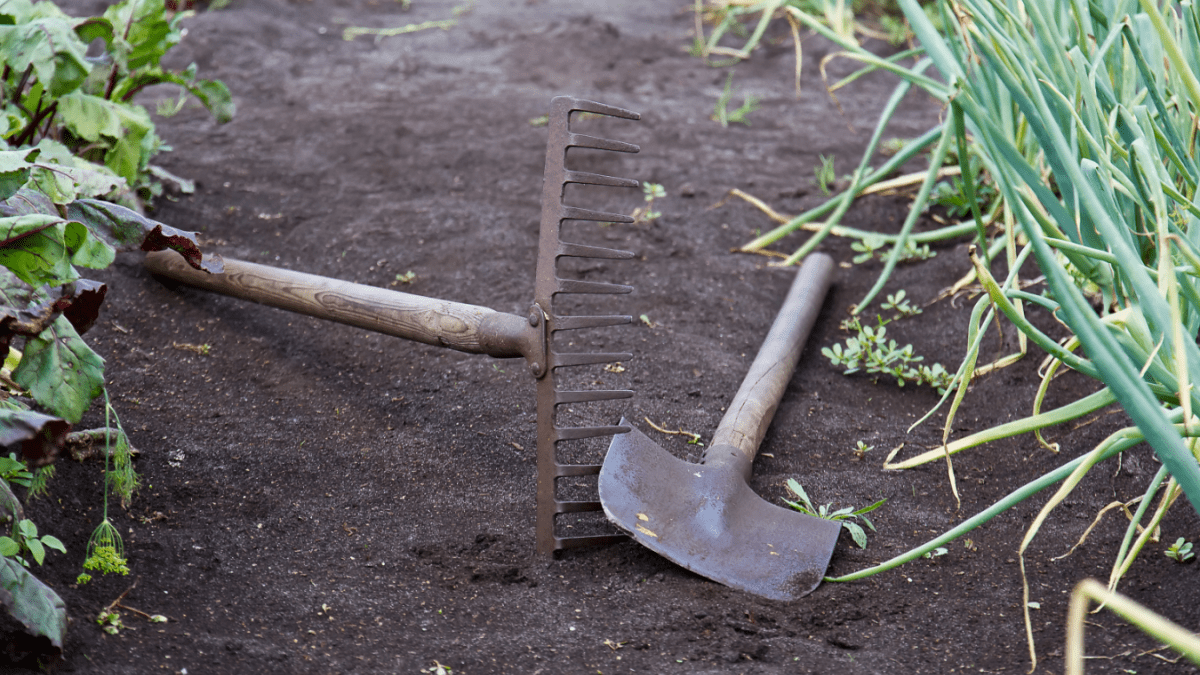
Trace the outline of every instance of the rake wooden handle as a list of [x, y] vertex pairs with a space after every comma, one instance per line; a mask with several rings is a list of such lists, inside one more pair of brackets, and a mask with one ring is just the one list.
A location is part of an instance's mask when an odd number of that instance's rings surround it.
[[798, 271], [785, 301], [747, 374], [721, 422], [703, 459], [704, 464], [730, 465], [738, 469], [745, 478], [749, 478], [753, 460], [799, 359], [800, 353], [815, 321], [831, 282], [833, 262], [828, 255], [812, 253]]
[[146, 255], [145, 265], [152, 273], [199, 288], [323, 319], [329, 320], [423, 343], [471, 353], [481, 353], [501, 358], [525, 356], [538, 340], [538, 329], [531, 328], [529, 320], [483, 307], [435, 299], [227, 258], [224, 262], [224, 274], [212, 274], [194, 269], [173, 251], [160, 251]]

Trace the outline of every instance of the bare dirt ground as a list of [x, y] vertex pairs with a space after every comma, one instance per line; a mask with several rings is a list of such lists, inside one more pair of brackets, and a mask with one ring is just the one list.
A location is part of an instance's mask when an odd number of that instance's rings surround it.
[[[159, 282], [131, 255], [107, 273], [109, 305], [89, 340], [107, 360], [110, 392], [140, 454], [141, 492], [119, 518], [133, 572], [74, 587], [87, 536], [99, 521], [101, 466], [62, 461], [48, 498], [32, 503], [28, 515], [69, 547], [38, 572], [67, 600], [73, 619], [59, 671], [86, 673], [417, 673], [442, 664], [456, 673], [1019, 673], [1027, 670], [1017, 547], [1044, 494], [951, 544], [947, 554], [855, 583], [825, 585], [795, 603], [763, 600], [702, 579], [629, 542], [539, 558], [534, 553], [534, 383], [519, 362], [448, 352]], [[771, 323], [792, 275], [763, 257], [729, 252], [771, 223], [737, 199], [716, 207], [731, 188], [742, 188], [793, 214], [821, 201], [813, 168], [831, 154], [843, 174], [855, 163], [894, 80], [878, 73], [839, 92], [840, 109], [823, 92], [817, 65], [832, 46], [807, 36], [801, 100], [790, 89], [794, 53], [784, 31], [735, 72], [734, 91], [760, 97], [749, 126], [722, 127], [709, 118], [727, 73], [686, 54], [693, 23], [688, 2], [480, 2], [451, 29], [345, 42], [345, 26], [391, 27], [451, 17], [451, 2], [328, 1], [236, 0], [228, 9], [195, 15], [171, 60], [227, 82], [240, 108], [233, 123], [217, 127], [196, 107], [158, 123], [175, 150], [161, 159], [171, 171], [198, 180], [197, 193], [159, 202], [154, 218], [202, 233], [209, 249], [224, 255], [386, 287], [410, 270], [416, 279], [399, 290], [522, 314], [532, 295], [546, 129], [530, 124], [562, 93], [641, 111], [641, 122], [589, 120], [592, 132], [642, 145], [639, 155], [580, 158], [581, 168], [665, 185], [655, 223], [595, 227], [579, 236], [636, 252], [637, 260], [582, 266], [583, 278], [634, 285], [611, 308], [650, 320], [589, 337], [588, 349], [634, 352], [623, 373], [589, 374], [608, 387], [637, 390], [625, 405], [578, 413], [610, 424], [623, 413], [670, 451], [694, 461], [698, 447], [651, 430], [644, 419], [710, 436]], [[1076, 457], [1128, 421], [1119, 412], [1048, 433], [1063, 449], [1057, 457], [1026, 436], [957, 455], [955, 462], [964, 503], [957, 510], [941, 463], [904, 473], [881, 470], [885, 453], [903, 442], [902, 457], [939, 444], [944, 412], [909, 433], [906, 428], [937, 401], [933, 391], [840, 374], [818, 351], [844, 337], [837, 324], [876, 278], [878, 263], [851, 266], [848, 243], [823, 245], [843, 265], [754, 467], [754, 489], [777, 504], [787, 478], [798, 478], [818, 502], [861, 506], [886, 497], [865, 552], [843, 534], [829, 572], [844, 575], [916, 546], [981, 510], [1033, 477]], [[1061, 672], [1067, 593], [1080, 578], [1107, 576], [1126, 521], [1112, 512], [1076, 552], [1059, 561], [1105, 504], [1140, 495], [1158, 463], [1143, 446], [1093, 472], [1044, 527], [1027, 554], [1041, 672]], [[1147, 548], [1121, 589], [1184, 626], [1200, 627], [1200, 565], [1168, 561], [1160, 544]], [[1030, 414], [1041, 354], [977, 381], [955, 423], [956, 437]], [[1088, 627], [1089, 672], [1195, 673], [1113, 615], [1101, 612]], [[921, 317], [888, 326], [901, 342], [954, 369], [965, 352], [967, 299], [930, 303]], [[933, 260], [899, 269], [892, 287], [928, 304], [968, 269], [965, 240], [937, 246]], [[860, 200], [846, 224], [884, 232], [899, 230], [907, 198], [877, 196]], [[939, 109], [914, 92], [888, 135], [913, 138], [937, 122]], [[136, 582], [122, 603], [171, 620], [155, 625], [126, 610], [119, 635], [103, 633], [91, 618]], [[1181, 503], [1163, 525], [1163, 539], [1200, 536], [1200, 518]], [[1050, 389], [1048, 409], [1097, 388], [1079, 375], [1066, 375]], [[642, 203], [640, 192], [608, 191], [598, 205], [627, 214]], [[984, 344], [985, 360], [1017, 349], [1009, 329]], [[860, 439], [878, 448], [859, 461], [852, 450]], [[104, 3], [69, 3], [80, 16]], [[831, 74], [847, 74], [854, 65], [835, 60]], [[175, 347], [210, 344], [207, 356]], [[790, 252], [803, 238], [797, 234], [777, 247]]]

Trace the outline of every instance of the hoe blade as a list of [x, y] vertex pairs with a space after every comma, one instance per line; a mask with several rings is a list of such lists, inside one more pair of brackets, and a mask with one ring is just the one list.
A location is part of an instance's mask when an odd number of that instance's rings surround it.
[[[776, 600], [794, 600], [812, 592], [821, 582], [835, 546], [841, 525], [771, 504], [759, 497], [737, 472], [724, 467], [690, 463], [677, 459], [635, 428], [628, 433], [613, 438], [599, 477], [599, 494], [607, 517], [646, 547], [696, 573], [734, 588]], [[621, 425], [633, 426], [623, 418]]]

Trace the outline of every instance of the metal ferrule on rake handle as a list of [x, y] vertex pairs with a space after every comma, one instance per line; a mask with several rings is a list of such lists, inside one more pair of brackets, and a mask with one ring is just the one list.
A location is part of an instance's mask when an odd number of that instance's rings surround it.
[[703, 458], [704, 465], [726, 465], [737, 469], [745, 479], [749, 479], [753, 460], [799, 359], [801, 348], [814, 324], [831, 281], [833, 261], [825, 254], [811, 254], [796, 275], [787, 297], [742, 384], [721, 421]]
[[435, 299], [227, 258], [224, 274], [211, 274], [191, 268], [178, 254], [170, 251], [149, 253], [144, 264], [152, 273], [207, 290], [311, 316], [428, 344], [471, 353], [480, 353], [502, 358], [525, 356], [530, 359], [531, 370], [543, 370], [544, 352], [540, 338], [542, 317], [525, 318], [478, 306]]

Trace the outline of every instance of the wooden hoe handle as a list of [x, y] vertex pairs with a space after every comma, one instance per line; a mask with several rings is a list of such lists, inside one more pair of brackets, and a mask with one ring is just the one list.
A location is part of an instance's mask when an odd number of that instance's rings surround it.
[[745, 477], [749, 477], [753, 460], [796, 366], [804, 343], [810, 333], [830, 284], [833, 265], [832, 259], [823, 254], [811, 254], [796, 275], [787, 297], [745, 378], [715, 433], [704, 459], [704, 464], [726, 464], [735, 466]]

